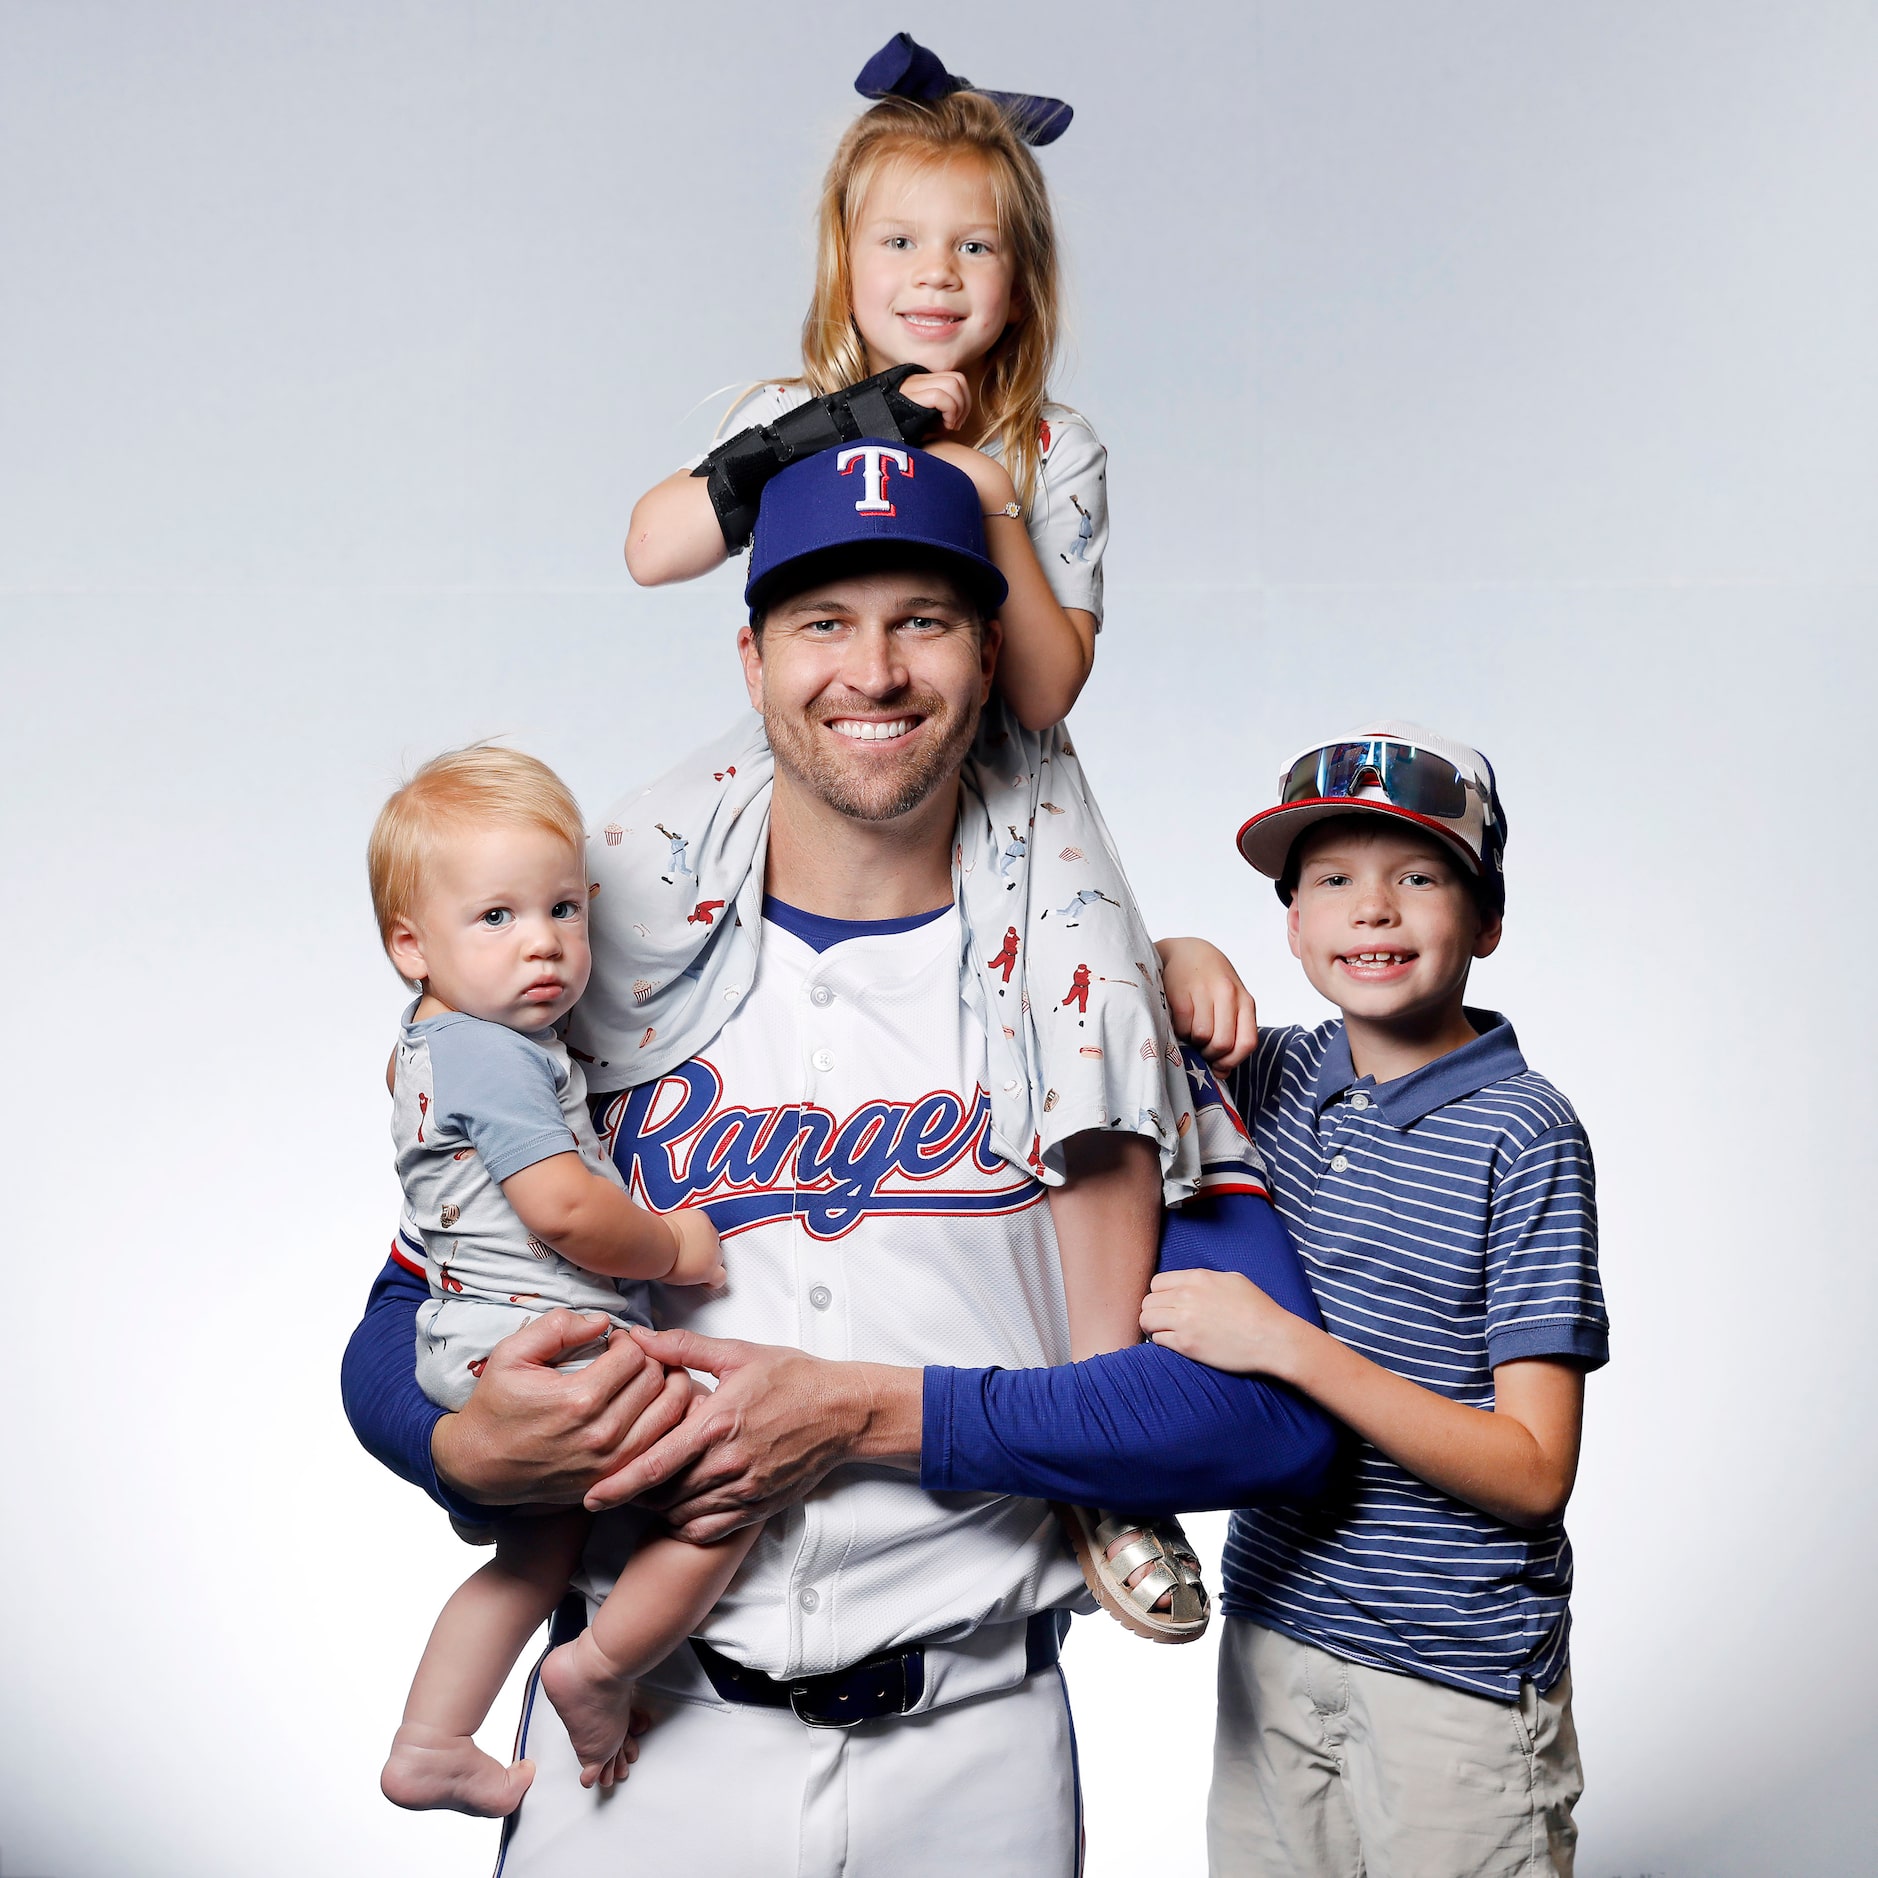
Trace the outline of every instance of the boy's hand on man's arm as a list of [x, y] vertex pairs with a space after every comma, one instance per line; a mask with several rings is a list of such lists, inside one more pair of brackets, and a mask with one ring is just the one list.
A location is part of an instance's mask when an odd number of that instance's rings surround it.
[[1285, 1311], [1241, 1275], [1201, 1270], [1157, 1273], [1141, 1313], [1142, 1328], [1156, 1341], [1218, 1369], [1270, 1376], [1299, 1390], [1410, 1472], [1434, 1487], [1517, 1527], [1539, 1527], [1563, 1512], [1574, 1483], [1581, 1438], [1584, 1376], [1576, 1364], [1542, 1357], [1505, 1362], [1494, 1367], [1494, 1407], [1484, 1410], [1454, 1401], [1370, 1360], [1328, 1333]]
[[1194, 1046], [1217, 1071], [1231, 1070], [1251, 1055], [1258, 1038], [1255, 1001], [1228, 958], [1210, 942], [1192, 936], [1156, 941], [1169, 1008], [1177, 1034]]
[[683, 1370], [668, 1372], [629, 1335], [615, 1334], [591, 1365], [570, 1370], [554, 1367], [560, 1358], [603, 1335], [608, 1322], [596, 1316], [556, 1309], [496, 1344], [467, 1403], [435, 1424], [431, 1445], [433, 1465], [446, 1488], [482, 1504], [579, 1503], [594, 1482], [618, 1471], [682, 1422], [693, 1390]]
[[1140, 1328], [1156, 1343], [1213, 1368], [1289, 1381], [1297, 1332], [1322, 1337], [1325, 1333], [1280, 1305], [1241, 1274], [1197, 1267], [1155, 1273], [1140, 1312]]

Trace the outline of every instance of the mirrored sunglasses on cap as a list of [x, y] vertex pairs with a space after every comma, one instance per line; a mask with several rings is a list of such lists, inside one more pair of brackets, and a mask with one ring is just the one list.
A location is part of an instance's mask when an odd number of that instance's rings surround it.
[[1378, 787], [1387, 801], [1413, 814], [1453, 821], [1468, 816], [1470, 789], [1479, 797], [1474, 779], [1458, 770], [1452, 760], [1416, 745], [1385, 736], [1363, 740], [1333, 743], [1303, 754], [1292, 765], [1283, 782], [1281, 804], [1347, 798], [1363, 788]]
[[1279, 802], [1251, 816], [1238, 832], [1237, 847], [1245, 860], [1273, 881], [1284, 898], [1283, 876], [1292, 844], [1307, 827], [1330, 816], [1362, 810], [1401, 817], [1428, 829], [1456, 851], [1475, 873], [1497, 886], [1506, 829], [1490, 767], [1479, 753], [1406, 722], [1383, 722], [1305, 749], [1281, 774]]

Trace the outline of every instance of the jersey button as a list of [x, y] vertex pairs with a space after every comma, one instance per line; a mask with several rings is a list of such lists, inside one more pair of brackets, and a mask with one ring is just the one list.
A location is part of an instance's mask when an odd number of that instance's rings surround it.
[[819, 1607], [820, 1599], [818, 1592], [812, 1588], [806, 1588], [800, 1592], [798, 1601], [803, 1611], [812, 1613]]
[[817, 1311], [827, 1311], [832, 1301], [832, 1293], [826, 1286], [816, 1285], [809, 1293], [809, 1302]]
[[834, 1068], [834, 1057], [832, 1052], [825, 1048], [815, 1050], [811, 1058], [811, 1063], [815, 1070], [826, 1073]]
[[1366, 1110], [1371, 1104], [1371, 1099], [1368, 1094], [1359, 1091], [1350, 1097], [1351, 1106], [1358, 1111]]
[[834, 994], [826, 984], [816, 984], [810, 992], [811, 1001], [818, 1006], [825, 1007], [833, 1001]]
[[1331, 1172], [1342, 1173], [1347, 1171], [1350, 1164], [1347, 1155], [1340, 1153], [1333, 1157], [1329, 1164]]

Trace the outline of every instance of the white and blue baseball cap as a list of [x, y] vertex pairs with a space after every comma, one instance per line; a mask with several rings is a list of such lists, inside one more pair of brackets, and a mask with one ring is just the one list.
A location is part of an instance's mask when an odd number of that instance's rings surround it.
[[1347, 734], [1305, 747], [1280, 770], [1277, 804], [1252, 816], [1239, 830], [1237, 844], [1244, 859], [1279, 885], [1281, 899], [1290, 850], [1300, 834], [1317, 821], [1354, 813], [1388, 816], [1438, 836], [1479, 877], [1490, 899], [1503, 905], [1506, 820], [1491, 762], [1476, 749], [1410, 722], [1379, 718]]
[[754, 529], [744, 597], [753, 625], [777, 594], [824, 571], [809, 565], [827, 559], [831, 571], [856, 549], [910, 549], [909, 558], [945, 565], [989, 618], [1003, 605], [1008, 585], [987, 554], [980, 495], [970, 477], [948, 462], [901, 442], [864, 439], [803, 458], [777, 473], [763, 490]]

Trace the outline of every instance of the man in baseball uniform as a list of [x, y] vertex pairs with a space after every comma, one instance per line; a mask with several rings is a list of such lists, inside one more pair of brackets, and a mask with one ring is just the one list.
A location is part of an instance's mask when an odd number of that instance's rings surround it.
[[[1081, 1843], [1072, 1733], [1056, 1654], [1069, 1607], [1087, 1608], [1081, 1576], [1045, 1500], [1168, 1511], [1313, 1492], [1331, 1451], [1324, 1418], [1260, 1381], [1208, 1371], [1149, 1344], [1067, 1367], [1067, 1328], [1046, 1190], [991, 1145], [986, 1033], [961, 994], [962, 931], [950, 873], [962, 764], [994, 674], [1003, 583], [985, 554], [976, 490], [949, 465], [917, 453], [886, 515], [862, 510], [828, 453], [788, 468], [764, 492], [738, 649], [775, 761], [755, 978], [712, 1038], [676, 1071], [634, 1087], [609, 1059], [590, 1066], [598, 1127], [635, 1195], [656, 1210], [704, 1200], [724, 1237], [730, 1284], [712, 1296], [659, 1295], [660, 1333], [614, 1345], [577, 1375], [553, 1367], [592, 1327], [560, 1312], [499, 1345], [465, 1409], [443, 1416], [409, 1383], [416, 1290], [393, 1256], [347, 1356], [347, 1409], [368, 1448], [466, 1518], [481, 1504], [582, 1498], [598, 1509], [644, 1493], [698, 1543], [762, 1517], [766, 1528], [699, 1635], [640, 1685], [654, 1723], [623, 1792], [586, 1791], [552, 1708], [530, 1700], [520, 1746], [539, 1771], [503, 1842], [504, 1878], [602, 1878], [680, 1858], [700, 1871], [761, 1875], [1074, 1874]], [[1197, 1065], [1192, 1086], [1206, 1172], [1199, 1201], [1167, 1225], [1162, 1263], [1230, 1263], [1300, 1314], [1315, 1315], [1301, 1272], [1265, 1201], [1256, 1155]], [[578, 1591], [603, 1598], [621, 1562], [622, 1530], [598, 1520]], [[691, 1396], [680, 1365], [716, 1374], [717, 1390]]]

